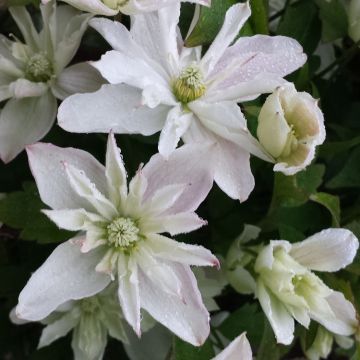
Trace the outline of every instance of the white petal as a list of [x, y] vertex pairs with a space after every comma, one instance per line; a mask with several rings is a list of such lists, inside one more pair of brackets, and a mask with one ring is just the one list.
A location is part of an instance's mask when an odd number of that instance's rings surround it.
[[120, 149], [117, 146], [115, 138], [112, 132], [108, 137], [106, 156], [106, 176], [108, 187], [109, 195], [114, 204], [119, 205], [126, 198], [127, 194], [127, 175], [121, 153]]
[[156, 234], [148, 235], [147, 240], [151, 249], [155, 256], [168, 260], [177, 262], [181, 263], [185, 265], [204, 266], [215, 266], [219, 268], [220, 265], [218, 259], [208, 250], [202, 246], [186, 244], [187, 243], [178, 242], [163, 236]]
[[243, 333], [233, 340], [222, 352], [211, 360], [252, 360], [252, 353], [250, 345], [245, 333]]
[[220, 137], [233, 142], [241, 147], [245, 150], [253, 154], [266, 161], [272, 161], [272, 158], [267, 153], [256, 139], [250, 133], [246, 126], [246, 121], [239, 106], [235, 102], [225, 102], [209, 103], [202, 101], [195, 101], [189, 104], [189, 108], [195, 113], [201, 122], [202, 125]]
[[294, 320], [279, 300], [272, 295], [265, 287], [261, 280], [258, 280], [257, 287], [257, 296], [264, 312], [275, 334], [277, 342], [286, 345], [290, 345], [294, 337]]
[[161, 291], [161, 289], [157, 284], [152, 282], [141, 273], [141, 306], [155, 319], [161, 323], [178, 336], [184, 340], [196, 346], [202, 345], [208, 336], [209, 332], [209, 315], [202, 301], [200, 292], [197, 287], [196, 280], [189, 267], [174, 264], [173, 269], [182, 283], [184, 300], [182, 300], [175, 296], [170, 295]]
[[328, 316], [323, 316], [326, 314], [319, 314], [311, 313], [311, 317], [315, 320], [321, 324], [330, 331], [334, 333], [339, 335], [348, 336], [354, 334], [357, 328], [358, 324], [356, 312], [354, 307], [351, 302], [345, 299], [344, 295], [340, 292], [335, 291], [326, 298], [326, 300], [331, 309], [333, 314], [329, 314]]
[[84, 171], [77, 168], [69, 164], [64, 163], [66, 173], [67, 173], [70, 184], [75, 193], [82, 198], [87, 200], [102, 216], [109, 220], [111, 220], [117, 216], [118, 214], [117, 210], [113, 204], [97, 189], [95, 184], [89, 179]]
[[147, 180], [143, 173], [142, 169], [140, 168], [132, 179], [129, 184], [129, 191], [123, 210], [125, 214], [131, 214], [131, 216], [135, 218], [143, 216], [143, 204], [142, 206], [144, 194], [147, 188], [148, 184]]
[[88, 12], [99, 15], [111, 16], [116, 15], [118, 11], [110, 8], [105, 5], [102, 1], [98, 0], [66, 0], [66, 3], [70, 4], [76, 8], [81, 10], [85, 12]]
[[170, 107], [161, 105], [154, 109], [141, 105], [142, 99], [141, 91], [135, 88], [125, 85], [103, 85], [100, 90], [93, 93], [85, 94], [77, 94], [69, 97], [59, 106], [58, 119], [59, 125], [64, 129], [71, 132], [103, 132], [107, 133], [111, 130], [115, 133], [140, 133], [144, 135], [151, 135], [162, 129]]
[[43, 330], [39, 341], [38, 348], [44, 347], [50, 344], [56, 340], [66, 335], [76, 326], [80, 319], [77, 317], [70, 311], [62, 316], [57, 320], [46, 326]]
[[214, 40], [212, 44], [201, 61], [201, 65], [206, 75], [210, 73], [227, 48], [235, 38], [238, 34], [240, 29], [249, 17], [251, 13], [250, 7], [248, 2], [246, 3], [233, 5], [227, 12], [225, 18], [224, 23], [220, 31]]
[[39, 83], [28, 81], [30, 80], [24, 79], [18, 79], [10, 84], [9, 87], [10, 90], [13, 94], [15, 98], [36, 97], [43, 96], [41, 95], [45, 94], [48, 89], [48, 85], [45, 83], [39, 82]]
[[205, 198], [212, 187], [213, 180], [213, 176], [210, 165], [212, 160], [213, 146], [203, 145], [204, 146], [188, 145], [184, 145], [172, 153], [167, 160], [159, 154], [154, 155], [144, 167], [142, 172], [148, 181], [148, 186], [144, 197], [144, 201], [152, 197], [155, 192], [162, 187], [171, 184], [187, 184], [187, 187], [176, 202], [166, 214], [174, 214], [180, 212], [194, 211]]
[[294, 259], [303, 265], [313, 270], [320, 271], [328, 271], [332, 272], [337, 271], [352, 263], [359, 246], [358, 240], [352, 232], [346, 229], [326, 229], [312, 236], [301, 242], [293, 244], [290, 253]]
[[8, 162], [15, 158], [25, 147], [26, 145], [31, 144], [39, 140], [49, 131], [52, 126], [56, 116], [57, 104], [56, 99], [48, 92], [40, 97], [13, 99], [9, 100], [5, 105], [0, 114], [0, 157], [4, 162]]
[[93, 156], [86, 152], [78, 149], [57, 147], [51, 144], [39, 143], [27, 147], [27, 151], [31, 170], [36, 182], [42, 201], [53, 209], [75, 209], [82, 208], [91, 210], [87, 202], [75, 194], [70, 185], [64, 166], [65, 162], [69, 164], [82, 169], [95, 183], [100, 192], [106, 192], [106, 186], [105, 169]]
[[98, 71], [88, 63], [80, 63], [71, 66], [63, 70], [56, 80], [52, 87], [52, 91], [54, 95], [58, 98], [62, 100], [69, 96], [73, 94], [80, 93], [85, 93], [97, 91], [105, 82], [105, 81]]
[[71, 209], [67, 210], [43, 210], [42, 212], [50, 218], [59, 228], [67, 230], [73, 231], [86, 230], [86, 222], [106, 222], [105, 218], [97, 214], [88, 212], [83, 209]]
[[95, 250], [87, 254], [82, 254], [78, 246], [70, 240], [58, 246], [39, 269], [33, 274], [24, 288], [20, 293], [16, 313], [19, 318], [35, 321], [42, 320], [59, 306], [69, 300], [75, 300], [94, 295], [104, 289], [110, 283], [110, 277], [99, 273], [95, 272], [95, 267], [103, 255], [103, 249]]
[[140, 320], [140, 293], [139, 289], [138, 268], [137, 264], [130, 259], [123, 255], [119, 256], [118, 263], [118, 279], [119, 283], [118, 294], [119, 299], [122, 309], [125, 318], [132, 327], [137, 335], [140, 337], [141, 333]]
[[187, 130], [190, 124], [193, 119], [193, 115], [190, 113], [183, 113], [181, 107], [179, 106], [171, 109], [168, 114], [165, 124], [160, 134], [159, 143], [159, 153], [168, 158], [170, 154], [174, 151], [177, 146], [179, 141], [182, 136]]
[[239, 146], [229, 141], [227, 141], [218, 137], [216, 150], [215, 159], [212, 165], [215, 173], [214, 175], [214, 179], [218, 186], [231, 198], [240, 200], [242, 202], [246, 200], [254, 188], [255, 183], [250, 166], [250, 154]]

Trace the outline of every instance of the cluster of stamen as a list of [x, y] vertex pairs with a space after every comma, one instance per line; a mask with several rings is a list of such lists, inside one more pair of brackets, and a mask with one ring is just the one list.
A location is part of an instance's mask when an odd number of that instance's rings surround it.
[[29, 80], [35, 82], [45, 82], [49, 80], [53, 74], [53, 67], [51, 62], [47, 56], [43, 51], [32, 56], [28, 61], [26, 65], [25, 72], [25, 77]]
[[126, 251], [132, 249], [136, 244], [139, 239], [139, 229], [133, 219], [123, 217], [119, 217], [114, 220], [106, 227], [107, 233], [107, 237], [109, 244], [115, 247], [116, 249]]
[[176, 98], [181, 102], [185, 104], [195, 100], [200, 97], [205, 93], [206, 88], [204, 82], [203, 76], [199, 67], [194, 64], [189, 66], [181, 72], [180, 76], [175, 81], [173, 87], [173, 91]]

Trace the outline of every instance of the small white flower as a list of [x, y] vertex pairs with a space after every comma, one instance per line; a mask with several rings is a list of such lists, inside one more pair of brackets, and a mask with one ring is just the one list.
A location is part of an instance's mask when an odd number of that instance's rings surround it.
[[294, 244], [281, 240], [274, 240], [260, 251], [255, 263], [256, 281], [257, 285], [256, 294], [265, 313], [273, 329], [278, 342], [286, 345], [292, 343], [294, 330], [294, 319], [308, 329], [311, 318], [333, 333], [346, 336], [353, 334], [357, 326], [356, 312], [352, 304], [346, 299], [342, 293], [332, 290], [317, 276], [310, 270], [332, 272], [337, 271], [351, 263], [355, 257], [358, 247], [358, 239], [347, 229], [327, 229], [310, 237], [304, 241]]
[[316, 147], [324, 142], [325, 136], [324, 118], [322, 113], [318, 106], [318, 101], [311, 97], [308, 93], [302, 92], [297, 92], [293, 84], [289, 83], [278, 88], [268, 97], [259, 114], [257, 134], [260, 142], [263, 146], [274, 159], [276, 163], [274, 167], [274, 171], [280, 171], [287, 175], [292, 175], [299, 171], [303, 170], [306, 166], [310, 164], [314, 157]]
[[[80, 360], [84, 359], [91, 360], [97, 360], [102, 359], [107, 343], [108, 335], [118, 340], [127, 343], [127, 338], [126, 331], [124, 327], [124, 319], [116, 296], [116, 292], [112, 285], [104, 291], [94, 296], [75, 301], [70, 301], [62, 305], [40, 322], [46, 325], [42, 332], [38, 347], [41, 348], [49, 345], [56, 340], [66, 335], [72, 331], [72, 347], [74, 354], [74, 360]], [[13, 310], [10, 316], [12, 321], [17, 324], [25, 323], [17, 318]]]
[[35, 321], [44, 318], [61, 304], [71, 299], [80, 299], [91, 296], [101, 291], [115, 278], [118, 282], [118, 296], [124, 316], [140, 337], [140, 308], [144, 309], [154, 318], [186, 341], [198, 346], [204, 342], [209, 332], [209, 315], [202, 301], [195, 277], [189, 266], [219, 266], [219, 261], [204, 247], [177, 242], [158, 233], [168, 232], [172, 235], [189, 232], [198, 229], [206, 223], [193, 212], [204, 199], [212, 187], [212, 175], [208, 172], [205, 159], [211, 160], [211, 147], [185, 146], [178, 150], [167, 160], [158, 154], [153, 156], [144, 168], [140, 168], [128, 186], [123, 162], [114, 137], [111, 133], [108, 140], [105, 168], [87, 152], [71, 148], [62, 149], [49, 144], [36, 144], [28, 147], [29, 162], [43, 202], [55, 210], [44, 210], [45, 214], [61, 228], [81, 232], [77, 237], [58, 246], [45, 262], [32, 276], [20, 295], [17, 310], [17, 317]]
[[252, 353], [250, 345], [245, 335], [247, 334], [243, 333], [236, 338], [220, 353], [211, 360], [252, 360]]
[[101, 60], [93, 64], [110, 83], [93, 94], [75, 95], [64, 101], [60, 107], [58, 117], [60, 126], [70, 132], [107, 132], [111, 129], [117, 133], [136, 133], [150, 135], [160, 131], [159, 152], [168, 157], [181, 139], [186, 143], [216, 143], [216, 155], [212, 164], [215, 181], [230, 197], [244, 201], [253, 189], [254, 182], [249, 163], [249, 152], [271, 161], [259, 144], [250, 134], [246, 126], [246, 121], [237, 103], [255, 98], [262, 93], [271, 92], [286, 81], [282, 78], [305, 63], [306, 57], [297, 41], [286, 37], [272, 37], [260, 35], [235, 39], [251, 12], [248, 3], [234, 5], [227, 12], [223, 26], [212, 44], [202, 57], [202, 46], [186, 48], [178, 27], [180, 11], [180, 3], [152, 13], [133, 16], [130, 32], [122, 24], [105, 19], [92, 19], [91, 24], [110, 44], [115, 49], [102, 56]]
[[40, 6], [43, 27], [38, 33], [25, 7], [10, 7], [9, 10], [24, 38], [25, 44], [16, 39], [11, 40], [0, 34], [0, 102], [9, 99], [0, 112], [0, 158], [5, 162], [9, 162], [21, 152], [25, 146], [41, 139], [50, 129], [56, 118], [57, 106], [56, 98], [63, 99], [67, 96], [79, 92], [89, 92], [97, 90], [104, 81], [98, 72], [86, 63], [76, 64], [65, 69], [79, 47], [81, 38], [87, 27], [91, 15], [83, 14], [67, 6], [56, 7], [55, 2]]
[[348, 28], [349, 36], [356, 42], [360, 41], [360, 2], [357, 0], [351, 0], [349, 6], [348, 12], [349, 16], [349, 30]]
[[[127, 15], [132, 15], [140, 13], [156, 11], [161, 8], [180, 2], [179, 1], [196, 3], [201, 5], [210, 6], [211, 4], [211, 0], [62, 0], [67, 3], [83, 11], [92, 13], [98, 15], [112, 16], [117, 14], [119, 11]], [[42, 0], [43, 3], [46, 3], [50, 0]]]

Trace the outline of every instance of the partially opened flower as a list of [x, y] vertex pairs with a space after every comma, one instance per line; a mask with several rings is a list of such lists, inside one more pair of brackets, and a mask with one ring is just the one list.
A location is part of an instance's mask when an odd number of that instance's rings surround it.
[[252, 353], [250, 345], [245, 335], [247, 334], [243, 333], [236, 338], [221, 352], [215, 357], [211, 360], [252, 360]]
[[203, 344], [209, 333], [209, 315], [202, 301], [195, 277], [189, 266], [219, 266], [218, 260], [204, 247], [177, 242], [159, 233], [167, 232], [173, 235], [193, 231], [204, 225], [205, 221], [198, 217], [194, 211], [212, 188], [212, 175], [208, 170], [205, 159], [211, 160], [211, 149], [207, 147], [185, 146], [178, 150], [167, 160], [158, 154], [153, 156], [146, 166], [140, 169], [127, 186], [124, 164], [112, 133], [108, 140], [105, 168], [87, 152], [71, 148], [62, 149], [49, 144], [37, 144], [27, 147], [29, 160], [42, 200], [54, 210], [44, 210], [45, 214], [61, 228], [80, 232], [78, 236], [58, 246], [45, 262], [32, 276], [20, 295], [17, 310], [17, 317], [29, 320], [41, 320], [61, 304], [71, 299], [80, 299], [94, 295], [102, 290], [115, 278], [118, 282], [118, 296], [125, 318], [140, 337], [140, 308], [144, 309], [154, 318], [183, 339], [195, 345]]
[[17, 39], [11, 40], [0, 34], [0, 101], [8, 100], [0, 113], [0, 157], [4, 162], [9, 162], [21, 152], [25, 146], [41, 139], [49, 130], [55, 121], [57, 109], [57, 103], [56, 98], [63, 99], [68, 95], [80, 92], [89, 92], [97, 90], [104, 81], [98, 72], [86, 63], [76, 64], [65, 69], [77, 51], [91, 15], [81, 13], [68, 6], [56, 6], [55, 1], [45, 5], [40, 5], [43, 26], [40, 32], [37, 31], [25, 7], [10, 7], [9, 10], [24, 38], [24, 43]]
[[337, 271], [351, 263], [355, 257], [358, 247], [358, 239], [347, 229], [327, 229], [310, 237], [303, 241], [294, 244], [281, 240], [273, 240], [261, 250], [256, 260], [255, 267], [257, 287], [256, 294], [265, 313], [273, 329], [278, 343], [289, 344], [293, 341], [294, 325], [294, 319], [308, 329], [311, 319], [315, 320], [332, 333], [346, 336], [354, 333], [357, 326], [356, 312], [352, 304], [339, 292], [331, 289], [317, 276], [310, 270], [332, 272]]
[[[188, 2], [196, 3], [201, 5], [210, 6], [212, 0], [62, 0], [67, 3], [83, 11], [88, 12], [99, 15], [111, 16], [116, 15], [119, 11], [125, 14], [130, 15], [146, 12], [150, 12], [155, 11], [163, 7], [178, 3], [181, 1]], [[43, 4], [50, 0], [42, 0]]]
[[120, 23], [104, 19], [92, 19], [91, 24], [115, 48], [93, 64], [110, 83], [93, 94], [74, 95], [63, 102], [59, 110], [58, 118], [60, 126], [70, 132], [107, 132], [111, 129], [117, 133], [136, 133], [150, 135], [160, 131], [159, 152], [168, 157], [181, 139], [186, 143], [216, 143], [216, 154], [213, 163], [215, 181], [232, 198], [246, 200], [254, 185], [249, 162], [249, 151], [269, 161], [272, 160], [248, 131], [245, 119], [237, 103], [255, 98], [262, 93], [271, 92], [278, 86], [284, 83], [283, 77], [301, 66], [305, 61], [306, 57], [297, 41], [286, 37], [253, 36], [240, 38], [232, 45], [242, 26], [250, 15], [249, 3], [233, 5], [227, 12], [223, 26], [205, 55], [201, 57], [202, 47], [186, 48], [178, 27], [180, 4], [166, 7], [157, 12], [133, 16], [130, 32]]
[[[124, 320], [113, 285], [102, 292], [94, 296], [75, 301], [70, 301], [62, 305], [40, 322], [46, 325], [42, 332], [38, 347], [41, 348], [49, 345], [56, 340], [66, 335], [72, 331], [72, 341], [71, 343], [75, 360], [97, 360], [102, 359], [107, 343], [108, 335], [122, 342], [127, 342], [127, 338], [126, 331], [124, 327]], [[12, 313], [11, 317], [14, 323], [19, 323], [19, 319], [16, 318], [16, 314]]]
[[325, 136], [324, 117], [318, 105], [318, 101], [311, 97], [308, 93], [302, 92], [297, 92], [293, 84], [289, 83], [276, 89], [274, 93], [269, 96], [263, 106], [259, 114], [257, 134], [260, 142], [263, 146], [274, 159], [276, 163], [274, 167], [274, 171], [280, 171], [288, 175], [292, 175], [299, 171], [303, 170], [314, 159], [316, 147], [324, 142]]

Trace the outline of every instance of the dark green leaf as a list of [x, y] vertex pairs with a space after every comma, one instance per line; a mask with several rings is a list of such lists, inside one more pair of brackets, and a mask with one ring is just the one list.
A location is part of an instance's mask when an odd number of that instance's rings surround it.
[[339, 227], [340, 225], [340, 202], [338, 196], [335, 196], [327, 193], [319, 192], [320, 193], [312, 194], [310, 197], [311, 200], [316, 202], [322, 205], [328, 209], [331, 214], [332, 218], [332, 226], [335, 227]]
[[173, 360], [208, 360], [212, 358], [215, 354], [210, 340], [208, 339], [202, 347], [196, 347], [174, 336], [173, 347]]
[[269, 33], [268, 22], [268, 10], [267, 1], [263, 0], [250, 0], [250, 4], [252, 13], [251, 15], [250, 22], [251, 23], [255, 33], [258, 34], [267, 34]]

